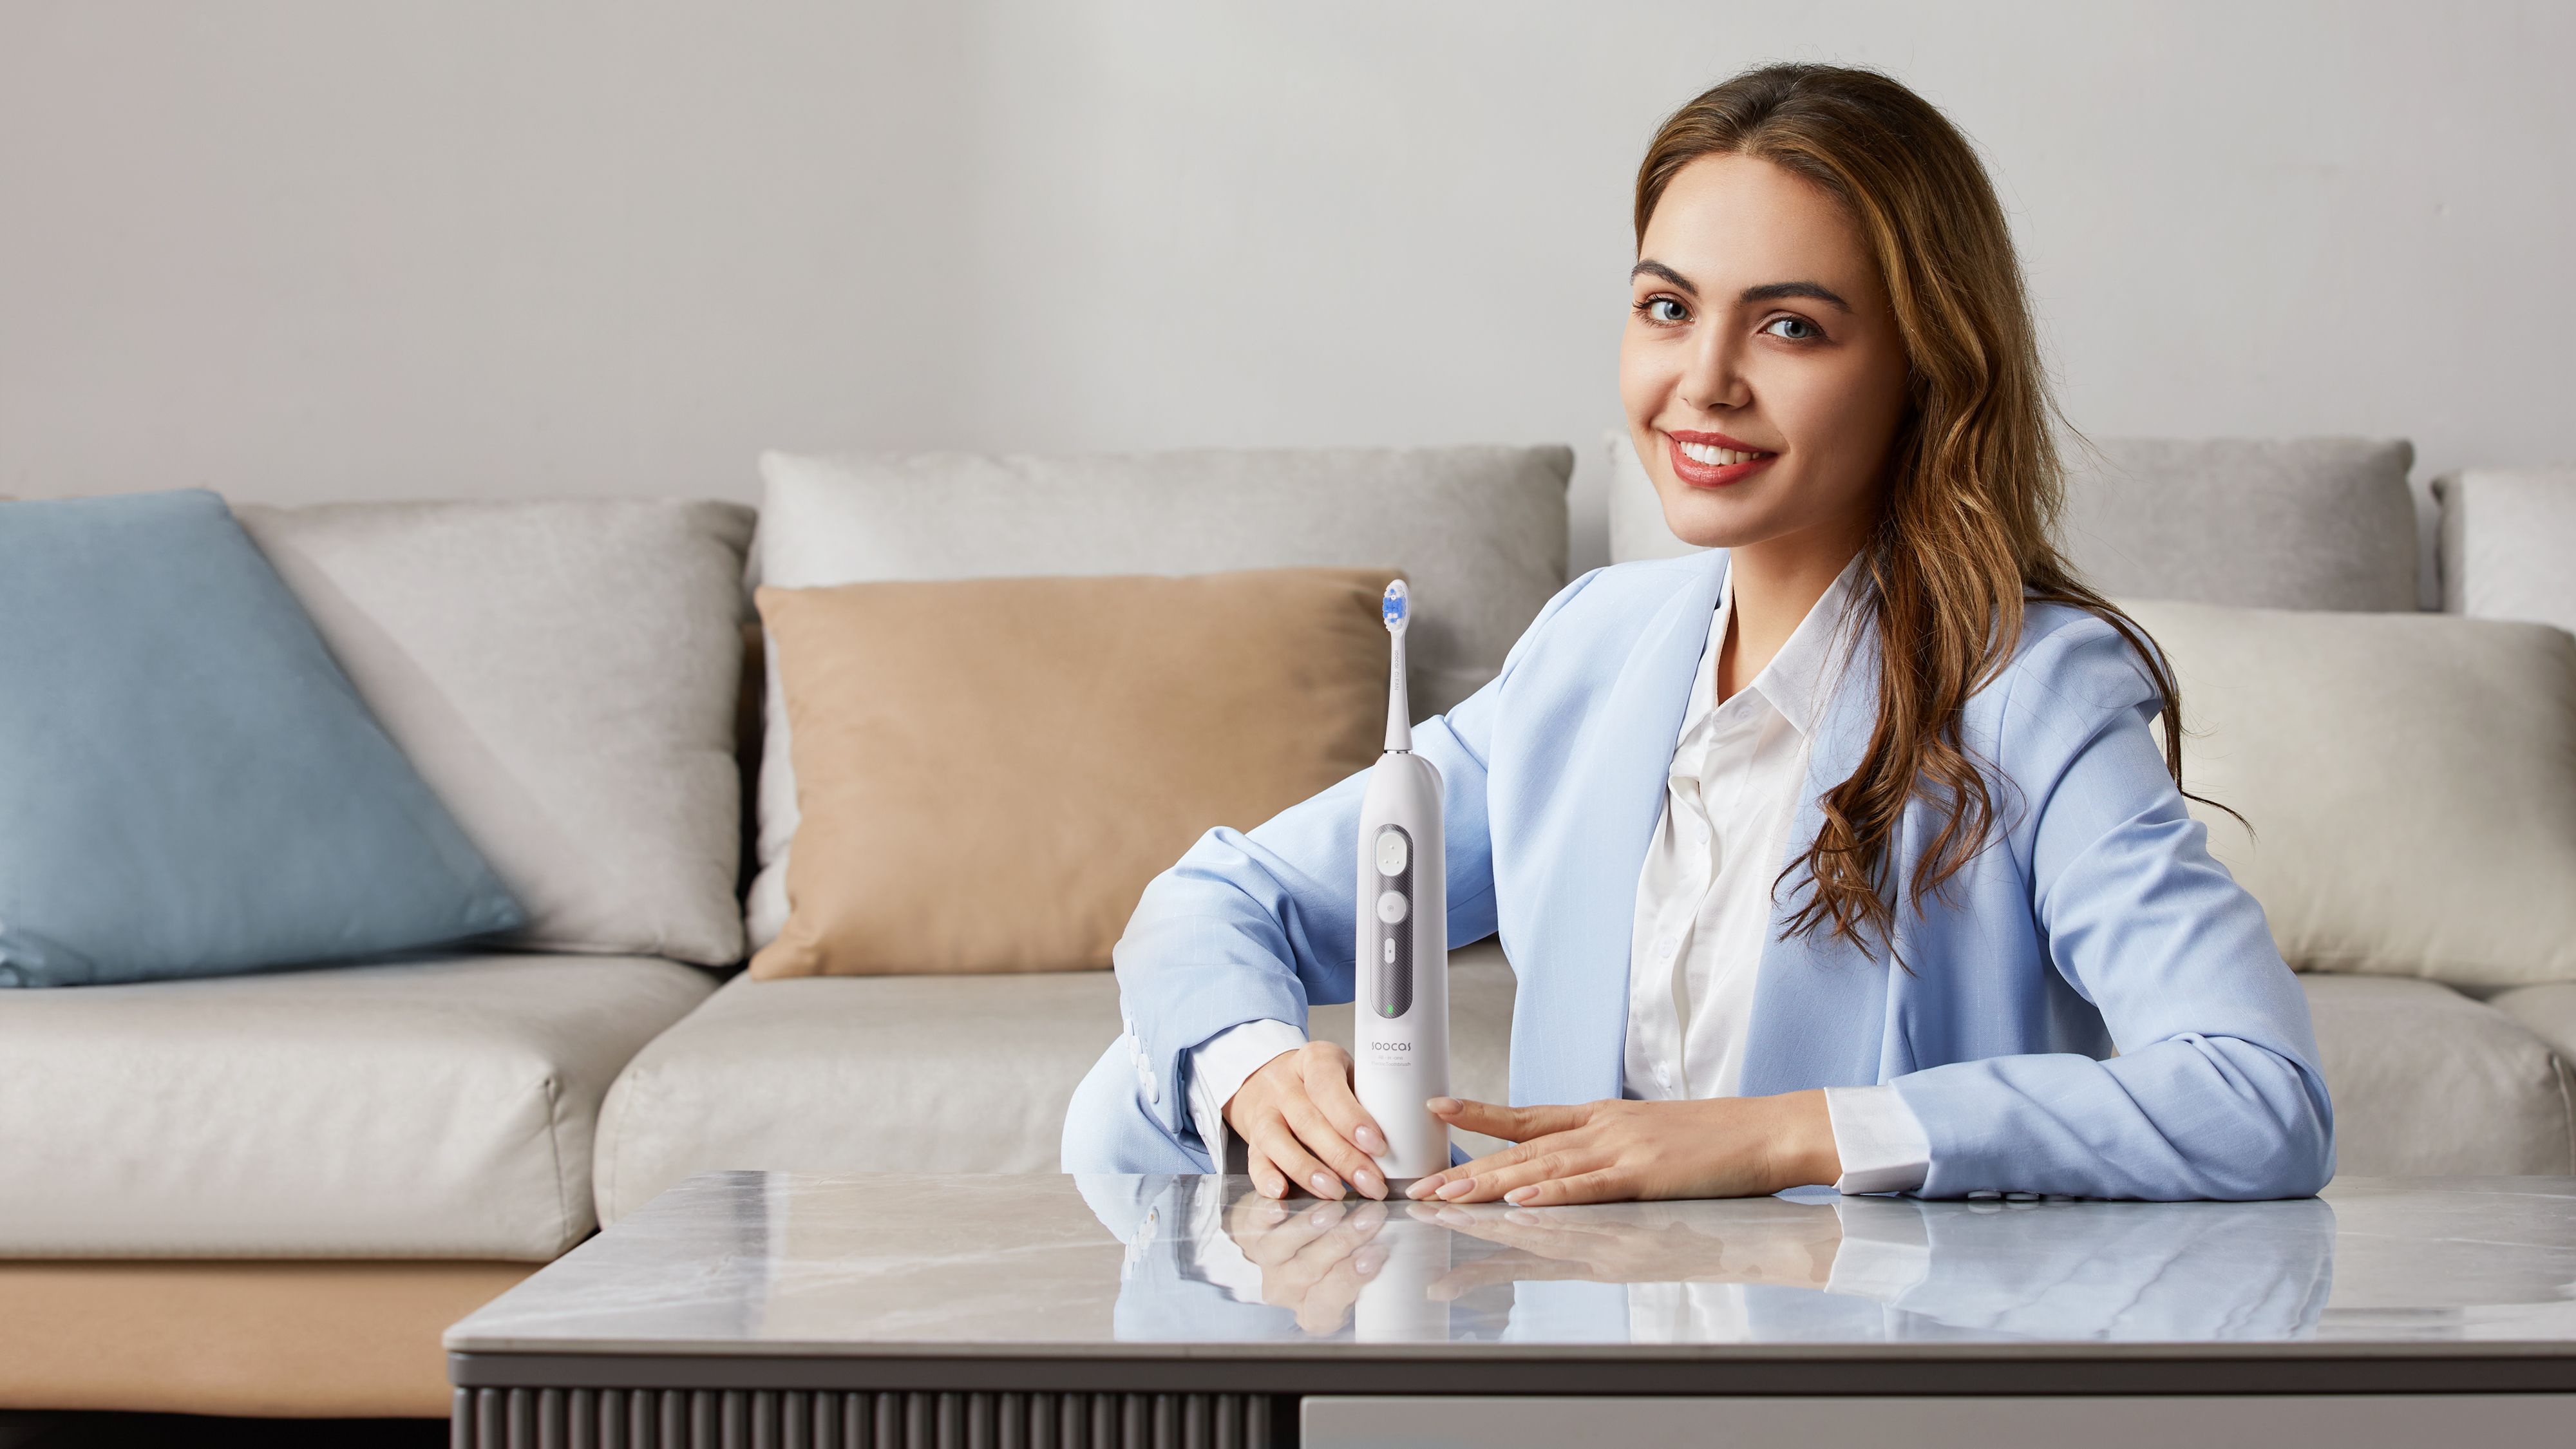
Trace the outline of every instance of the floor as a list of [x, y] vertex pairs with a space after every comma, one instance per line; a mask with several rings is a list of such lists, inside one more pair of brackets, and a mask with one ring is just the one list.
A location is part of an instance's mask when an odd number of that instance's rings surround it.
[[443, 1449], [450, 1441], [446, 1420], [264, 1420], [165, 1415], [95, 1413], [31, 1416], [0, 1416], [0, 1449]]

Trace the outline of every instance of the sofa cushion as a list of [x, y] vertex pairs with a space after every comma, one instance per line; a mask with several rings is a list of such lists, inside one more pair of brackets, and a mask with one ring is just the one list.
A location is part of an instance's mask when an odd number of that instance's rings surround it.
[[1390, 647], [1380, 607], [1387, 570], [1276, 569], [1205, 575], [882, 582], [757, 592], [784, 673], [800, 791], [800, 825], [789, 873], [793, 909], [787, 927], [751, 961], [754, 976], [1104, 970], [1145, 885], [1214, 827], [1245, 830], [1371, 766], [1384, 740]]
[[[2335, 1114], [2337, 1173], [2344, 1176], [2484, 1175], [2563, 1175], [2576, 1170], [2576, 1086], [2564, 1061], [2504, 1012], [2428, 981], [2309, 975], [2300, 978], [2308, 999]], [[2576, 993], [2576, 987], [2549, 986], [2534, 991]]]
[[2576, 568], [2569, 562], [2576, 553], [2576, 469], [2520, 471], [2470, 470], [2436, 479], [2432, 486], [2441, 508], [2439, 532], [2444, 610], [2472, 617], [2540, 622], [2576, 632]]
[[[2069, 557], [2088, 582], [2105, 593], [2264, 607], [2351, 610], [2414, 610], [2418, 605], [2418, 537], [2407, 477], [2413, 450], [2406, 442], [2326, 438], [2273, 441], [2110, 439], [2068, 451], [2068, 498], [2061, 534]], [[1652, 482], [1623, 427], [1603, 436], [1612, 467], [1608, 491], [1612, 561], [1677, 556], [1694, 550], [1671, 534]]]
[[[1400, 569], [1412, 583], [1418, 610], [1408, 641], [1416, 716], [1447, 710], [1492, 676], [1523, 629], [1566, 580], [1568, 448], [1476, 446], [1404, 449], [1203, 449], [1144, 454], [1070, 456], [933, 454], [822, 458], [769, 454], [762, 459], [765, 499], [751, 582], [799, 589], [861, 582], [1079, 574], [1178, 574], [1306, 566]], [[783, 861], [798, 820], [789, 723], [772, 654], [759, 797], [759, 875], [748, 902], [752, 945], [766, 945], [787, 919]]]
[[212, 975], [448, 943], [519, 925], [520, 908], [341, 675], [300, 607], [214, 493], [188, 491], [0, 504], [0, 986], [71, 986]]
[[2562, 1062], [2576, 1069], [2576, 982], [2556, 982], [2504, 991], [2490, 998], [2487, 1004], [2516, 1021], [2556, 1053]]
[[621, 1065], [713, 989], [707, 972], [648, 958], [481, 955], [199, 981], [0, 994], [0, 1238], [0, 1256], [551, 1258], [592, 1229], [589, 1159], [597, 1106]]
[[2273, 440], [2108, 439], [2067, 449], [2067, 498], [2061, 533], [2067, 553], [2081, 576], [2104, 594], [2283, 609], [2410, 611], [2419, 608], [2419, 533], [2408, 478], [2414, 451], [2407, 441], [2345, 438]]
[[2420, 976], [2467, 987], [2502, 987], [2576, 977], [2576, 636], [2550, 627], [2426, 614], [2361, 614], [2240, 609], [2140, 600], [2129, 608], [2171, 659], [2182, 690], [2185, 786], [2241, 813], [2253, 829], [2205, 805], [2192, 808], [2210, 830], [2209, 849], [2264, 906], [2276, 942], [2294, 969]]
[[[638, 1054], [613, 1087], [601, 1114], [594, 1175], [600, 1220], [611, 1223], [693, 1173], [736, 1168], [816, 1172], [1053, 1172], [1059, 1165], [1064, 1112], [1078, 1083], [1122, 1030], [1116, 977], [1102, 971], [1013, 975], [738, 979]], [[1453, 1086], [1489, 1100], [1505, 1100], [1512, 980], [1497, 946], [1489, 940], [1452, 956]], [[1317, 1036], [1350, 1044], [1351, 1007], [1316, 1006], [1311, 1026]]]
[[240, 507], [238, 515], [300, 600], [367, 702], [530, 914], [513, 943], [530, 949], [666, 956], [715, 966], [743, 958], [737, 889], [741, 810], [735, 729], [742, 643], [739, 577], [753, 522], [750, 510], [731, 503], [658, 500], [554, 500]]

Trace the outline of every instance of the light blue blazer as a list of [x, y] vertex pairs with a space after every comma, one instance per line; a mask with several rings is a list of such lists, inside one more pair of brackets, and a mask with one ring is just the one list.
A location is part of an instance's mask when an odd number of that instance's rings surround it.
[[[2149, 731], [2157, 699], [2144, 667], [2114, 629], [2077, 609], [2034, 604], [2010, 664], [1965, 707], [1963, 741], [2000, 776], [1994, 841], [1918, 913], [1899, 903], [1895, 941], [1905, 969], [1819, 931], [1767, 943], [1759, 962], [1741, 1090], [1751, 1096], [1830, 1086], [1892, 1084], [1923, 1124], [1932, 1150], [1926, 1197], [1996, 1190], [2144, 1199], [2253, 1199], [2312, 1195], [2334, 1172], [2332, 1114], [2303, 993], [2276, 950], [2260, 907], [2208, 853]], [[1714, 615], [1726, 558], [1714, 553], [1592, 570], [1551, 599], [1487, 687], [1414, 730], [1415, 747], [1443, 773], [1451, 946], [1497, 935], [1519, 978], [1510, 1053], [1512, 1103], [1571, 1103], [1621, 1096], [1634, 899], [1685, 705]], [[1213, 829], [1148, 887], [1114, 955], [1126, 1028], [1078, 1090], [1065, 1125], [1064, 1166], [1078, 1172], [1209, 1172], [1213, 1167], [1189, 1120], [1184, 1081], [1189, 1050], [1234, 1025], [1266, 1017], [1304, 1026], [1310, 1002], [1348, 1002], [1354, 993], [1352, 856], [1364, 777], [1354, 776], [1249, 831]], [[1876, 636], [1865, 632], [1818, 722], [1787, 863], [1801, 858], [1821, 824], [1817, 798], [1856, 768], [1876, 715]], [[1906, 882], [1935, 828], [1919, 797], [1902, 819], [1887, 878]], [[1800, 869], [1774, 897], [1795, 903], [1812, 885]]]

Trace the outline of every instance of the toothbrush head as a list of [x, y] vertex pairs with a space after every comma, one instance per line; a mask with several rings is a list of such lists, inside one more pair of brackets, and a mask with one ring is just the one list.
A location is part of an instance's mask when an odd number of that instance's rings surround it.
[[1382, 616], [1389, 633], [1400, 635], [1405, 632], [1409, 614], [1408, 591], [1403, 579], [1396, 579], [1387, 586], [1382, 601]]

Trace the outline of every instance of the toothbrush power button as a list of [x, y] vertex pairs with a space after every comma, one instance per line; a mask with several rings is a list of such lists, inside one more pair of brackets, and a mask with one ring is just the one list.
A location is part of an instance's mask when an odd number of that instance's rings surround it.
[[1408, 904], [1404, 896], [1397, 892], [1389, 891], [1378, 896], [1376, 904], [1376, 914], [1381, 921], [1390, 925], [1402, 922], [1408, 911]]

